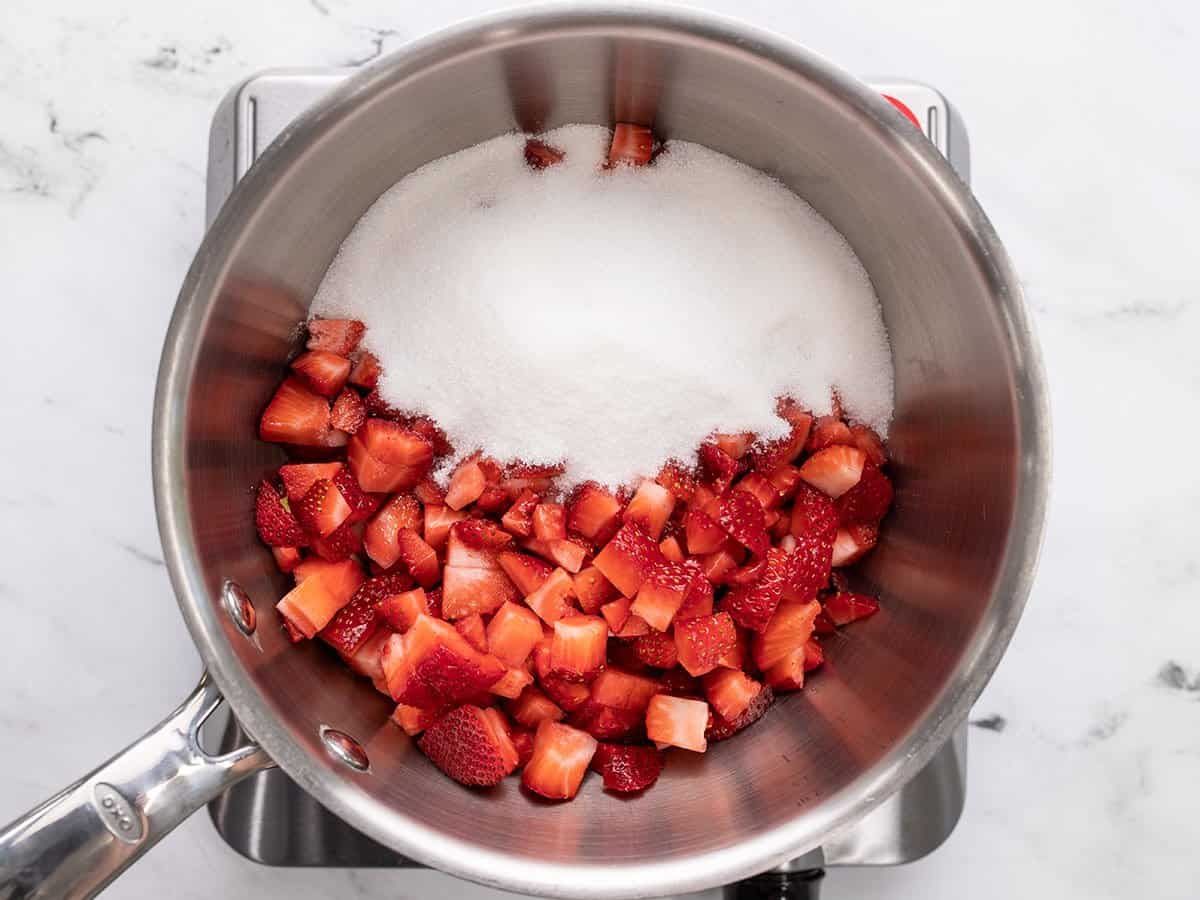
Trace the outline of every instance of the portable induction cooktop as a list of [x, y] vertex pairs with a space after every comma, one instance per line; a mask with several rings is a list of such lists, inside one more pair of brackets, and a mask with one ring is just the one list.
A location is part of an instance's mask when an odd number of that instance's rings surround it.
[[[209, 813], [222, 839], [244, 857], [264, 865], [299, 867], [413, 867], [421, 865], [377, 843], [334, 816], [280, 770], [272, 769], [247, 778], [209, 804]], [[781, 869], [796, 873], [824, 867], [895, 865], [913, 861], [936, 849], [950, 835], [958, 820], [965, 800], [966, 732], [965, 723], [930, 762], [898, 792], [850, 828]], [[210, 131], [206, 202], [207, 223], [211, 223], [236, 183], [277, 136], [299, 113], [354, 72], [350, 69], [280, 69], [256, 74], [232, 89], [218, 107]], [[965, 127], [943, 94], [926, 85], [906, 80], [872, 79], [870, 83], [915, 122], [965, 181], [969, 179], [969, 151]], [[229, 748], [242, 744], [237, 723], [229, 717], [224, 725], [223, 746]]]

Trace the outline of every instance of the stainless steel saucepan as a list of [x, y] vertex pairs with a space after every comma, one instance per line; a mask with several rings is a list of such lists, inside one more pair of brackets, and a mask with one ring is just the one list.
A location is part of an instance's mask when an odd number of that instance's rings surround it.
[[[797, 856], [872, 809], [917, 771], [960, 723], [1001, 657], [1030, 589], [1041, 534], [1048, 475], [1048, 415], [1038, 353], [1011, 264], [980, 207], [934, 148], [869, 88], [809, 51], [765, 32], [691, 12], [576, 7], [507, 13], [439, 33], [365, 68], [291, 125], [238, 185], [206, 237], [182, 288], [163, 352], [155, 407], [153, 473], [162, 542], [178, 602], [209, 673], [194, 695], [159, 727], [91, 774], [0, 832], [0, 898], [87, 897], [99, 890], [179, 821], [248, 773], [276, 764], [328, 808], [374, 839], [429, 866], [510, 891], [578, 898], [642, 897], [694, 890], [737, 880]], [[663, 136], [699, 142], [781, 178], [845, 235], [869, 272], [882, 304], [894, 351], [896, 410], [891, 436], [898, 494], [884, 539], [857, 575], [882, 598], [883, 612], [828, 646], [829, 663], [807, 689], [777, 704], [754, 729], [699, 756], [675, 753], [656, 789], [630, 802], [605, 794], [594, 779], [571, 804], [543, 805], [524, 795], [514, 780], [488, 793], [467, 790], [438, 773], [388, 719], [390, 704], [316, 642], [295, 648], [284, 638], [272, 607], [287, 585], [253, 531], [251, 487], [282, 461], [279, 449], [255, 440], [255, 423], [288, 358], [318, 282], [355, 221], [385, 189], [421, 164], [507, 131], [620, 120], [647, 123]], [[223, 697], [256, 744], [217, 758], [200, 749], [196, 729]]]

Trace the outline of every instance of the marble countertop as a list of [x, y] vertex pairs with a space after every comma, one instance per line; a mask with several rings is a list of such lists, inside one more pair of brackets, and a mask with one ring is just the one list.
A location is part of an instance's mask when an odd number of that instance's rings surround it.
[[[791, 35], [857, 73], [911, 76], [937, 85], [959, 105], [971, 133], [974, 188], [1007, 243], [1025, 284], [1044, 348], [1056, 421], [1055, 482], [1040, 576], [1015, 641], [975, 711], [966, 812], [947, 844], [926, 859], [900, 869], [835, 871], [826, 881], [826, 898], [1195, 897], [1200, 717], [1200, 560], [1195, 545], [1200, 479], [1191, 456], [1200, 434], [1190, 410], [1199, 387], [1200, 286], [1193, 255], [1200, 194], [1200, 124], [1193, 97], [1200, 7], [1188, 0], [1133, 4], [1030, 0], [985, 5], [923, 0], [776, 3], [728, 0], [703, 4]], [[155, 722], [191, 689], [200, 665], [174, 603], [160, 554], [150, 486], [149, 429], [156, 365], [174, 297], [203, 231], [206, 136], [213, 109], [228, 86], [265, 66], [355, 64], [492, 4], [476, 0], [421, 4], [358, 0], [171, 4], [132, 0], [9, 0], [0, 13], [0, 283], [4, 285], [0, 357], [7, 360], [3, 419], [12, 429], [0, 471], [0, 599], [8, 635], [0, 709], [0, 821], [15, 816], [79, 775]], [[288, 897], [417, 897], [452, 889], [445, 875], [423, 872], [265, 869], [235, 856], [200, 814], [170, 836], [107, 893], [114, 898]], [[464, 885], [454, 895], [481, 899], [498, 894]]]

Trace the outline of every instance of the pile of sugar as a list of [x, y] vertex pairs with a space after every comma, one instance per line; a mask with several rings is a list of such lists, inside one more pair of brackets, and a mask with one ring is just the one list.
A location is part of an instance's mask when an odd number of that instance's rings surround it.
[[829, 412], [834, 388], [849, 417], [885, 433], [892, 409], [892, 361], [878, 302], [868, 277], [844, 239], [807, 204], [773, 179], [700, 145], [673, 141], [652, 166], [599, 171], [610, 135], [605, 128], [575, 125], [547, 133], [545, 141], [566, 151], [565, 162], [540, 172], [525, 165], [522, 135], [504, 135], [422, 167], [385, 192], [350, 233], [320, 286], [311, 312], [320, 316], [358, 318], [368, 325], [364, 346], [377, 356], [385, 372], [378, 389], [390, 406], [432, 416], [463, 455], [478, 448], [498, 459], [565, 464], [568, 485], [590, 479], [616, 486], [653, 473], [669, 458], [694, 460], [695, 448], [714, 430], [783, 435], [787, 425], [774, 413], [776, 398], [788, 394], [819, 414]]

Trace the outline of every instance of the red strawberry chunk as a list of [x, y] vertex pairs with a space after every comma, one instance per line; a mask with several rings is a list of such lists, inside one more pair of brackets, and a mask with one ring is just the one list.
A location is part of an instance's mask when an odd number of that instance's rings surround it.
[[615, 632], [615, 637], [624, 639], [640, 637], [651, 632], [650, 626], [640, 617], [634, 614], [630, 614], [626, 619], [619, 631]]
[[703, 575], [714, 585], [723, 584], [730, 573], [738, 568], [739, 557], [728, 545], [716, 551], [702, 557], [700, 561]]
[[685, 556], [676, 536], [670, 536], [660, 541], [659, 548], [665, 559], [671, 562], [681, 563], [684, 562]]
[[699, 469], [699, 482], [717, 494], [722, 494], [727, 491], [740, 468], [738, 462], [714, 444], [704, 443], [698, 450]]
[[278, 492], [270, 482], [263, 480], [258, 487], [255, 506], [255, 524], [261, 540], [270, 547], [300, 547], [308, 544], [308, 538], [300, 524], [290, 510], [285, 507]]
[[784, 438], [763, 442], [754, 449], [753, 460], [755, 468], [760, 472], [769, 474], [789, 464], [801, 454], [809, 437], [810, 429], [812, 425], [812, 418], [809, 414], [797, 409], [781, 410], [781, 414], [791, 425], [789, 435]]
[[465, 638], [472, 647], [481, 653], [489, 653], [485, 624], [479, 613], [473, 613], [458, 619], [454, 623], [455, 629]]
[[297, 519], [307, 532], [316, 537], [324, 537], [330, 534], [346, 521], [353, 511], [341, 493], [331, 481], [321, 479], [314, 483], [307, 493], [296, 505], [295, 513]]
[[860, 481], [866, 458], [865, 453], [856, 447], [840, 445], [833, 445], [819, 451], [807, 459], [800, 468], [800, 475], [803, 480], [836, 500]]
[[498, 696], [510, 699], [518, 698], [523, 690], [533, 683], [533, 675], [523, 668], [509, 668], [502, 677], [489, 688], [489, 692]]
[[654, 135], [649, 127], [623, 122], [615, 124], [608, 156], [608, 166], [620, 164], [640, 166], [650, 161], [654, 146]]
[[614, 535], [620, 523], [621, 513], [621, 504], [610, 492], [593, 483], [586, 483], [577, 489], [567, 506], [567, 529], [595, 543], [604, 543]]
[[542, 623], [532, 610], [513, 602], [507, 602], [499, 607], [487, 626], [487, 645], [491, 653], [511, 668], [522, 666], [528, 658], [534, 647], [543, 637]]
[[764, 679], [771, 689], [777, 692], [801, 690], [805, 684], [807, 652], [803, 647], [789, 653], [782, 659], [764, 672]]
[[678, 662], [690, 675], [697, 676], [705, 674], [716, 668], [720, 659], [737, 644], [737, 633], [733, 621], [728, 612], [721, 612], [713, 615], [699, 617], [675, 623], [674, 630]]
[[292, 444], [300, 446], [337, 447], [345, 444], [347, 437], [345, 433], [332, 429], [330, 425], [330, 409], [328, 400], [312, 390], [300, 378], [292, 377], [285, 380], [276, 391], [260, 418], [259, 435], [263, 441]]
[[655, 541], [659, 540], [674, 508], [675, 498], [671, 491], [653, 481], [643, 480], [622, 514], [622, 518], [625, 523], [633, 523], [639, 525], [646, 534]]
[[651, 627], [659, 631], [666, 631], [683, 603], [693, 580], [697, 574], [695, 567], [679, 563], [672, 563], [664, 561], [652, 565], [631, 607], [631, 612], [645, 620]]
[[685, 594], [683, 603], [676, 613], [673, 621], [677, 623], [712, 614], [714, 603], [714, 590], [712, 585], [700, 570], [699, 564], [693, 560], [688, 563], [696, 572]]
[[640, 732], [643, 723], [644, 713], [633, 710], [626, 710], [604, 706], [589, 699], [572, 714], [568, 722], [574, 727], [580, 728], [599, 740], [609, 741], [627, 739]]
[[528, 789], [546, 798], [563, 800], [572, 798], [577, 793], [597, 746], [595, 738], [583, 731], [557, 722], [543, 721], [535, 732], [533, 753], [523, 770], [522, 783]]
[[314, 319], [309, 320], [307, 324], [309, 338], [306, 347], [310, 350], [323, 351], [348, 357], [357, 347], [365, 331], [364, 323], [356, 320], [332, 319]]
[[600, 612], [606, 621], [610, 630], [614, 635], [619, 633], [629, 619], [632, 602], [628, 598], [620, 597], [601, 606]]
[[566, 510], [561, 504], [553, 503], [540, 503], [534, 508], [533, 519], [533, 536], [537, 541], [548, 542], [566, 538]]
[[810, 453], [815, 453], [830, 446], [841, 445], [854, 445], [853, 436], [848, 426], [836, 415], [820, 416], [814, 424], [804, 449]]
[[436, 712], [398, 703], [390, 718], [410, 736], [416, 736], [434, 724], [438, 718]]
[[330, 417], [330, 423], [333, 428], [349, 434], [355, 434], [367, 419], [366, 409], [361, 397], [356, 391], [347, 388], [342, 390], [338, 395], [332, 406]]
[[796, 491], [798, 486], [802, 483], [799, 472], [799, 468], [793, 465], [785, 464], [772, 471], [768, 477], [768, 481], [776, 492], [779, 500], [785, 502], [790, 499]]
[[332, 462], [328, 463], [295, 463], [282, 465], [279, 470], [279, 475], [284, 485], [286, 495], [290, 503], [295, 503], [301, 500], [315, 482], [322, 479], [332, 481], [337, 472], [343, 468], [342, 462]]
[[562, 161], [565, 156], [565, 152], [536, 138], [527, 138], [524, 149], [524, 157], [527, 163], [531, 168], [539, 170], [548, 168]]
[[401, 528], [397, 534], [397, 540], [400, 558], [411, 575], [426, 590], [436, 584], [440, 576], [436, 552], [411, 528]]
[[874, 547], [878, 539], [878, 527], [873, 525], [856, 524], [837, 529], [832, 549], [831, 562], [832, 566], [845, 566], [854, 563]]
[[588, 551], [586, 547], [576, 539], [570, 538], [551, 540], [547, 547], [550, 558], [561, 567], [572, 574], [577, 573], [581, 570]]
[[770, 510], [779, 505], [781, 500], [778, 490], [770, 480], [756, 471], [751, 471], [742, 476], [733, 487], [733, 492], [745, 492], [756, 498], [764, 510]]
[[319, 637], [344, 656], [353, 655], [376, 631], [380, 625], [380, 616], [375, 604], [367, 598], [354, 599], [338, 611], [324, 628], [318, 633]]
[[707, 702], [659, 694], [652, 698], [646, 711], [646, 732], [649, 739], [661, 745], [668, 745], [703, 753], [708, 748], [705, 736], [709, 718], [709, 708]]
[[375, 388], [380, 374], [380, 368], [377, 358], [369, 352], [363, 350], [357, 357], [350, 374], [349, 379], [350, 383], [369, 390]]
[[766, 671], [792, 653], [801, 650], [812, 635], [815, 617], [821, 610], [820, 604], [813, 601], [806, 603], [786, 603], [780, 606], [765, 629], [754, 637], [752, 649], [755, 663], [761, 671]]
[[859, 482], [842, 495], [836, 502], [839, 524], [843, 526], [851, 524], [864, 524], [877, 525], [887, 513], [893, 501], [893, 489], [890, 481], [875, 464], [868, 461], [865, 465]]
[[659, 686], [659, 693], [671, 696], [682, 697], [693, 699], [698, 699], [702, 696], [700, 682], [680, 668], [674, 667], [662, 673], [658, 678]]
[[838, 527], [838, 515], [834, 503], [829, 497], [807, 484], [802, 484], [798, 486], [793, 506], [791, 524], [791, 533], [798, 538], [807, 535], [832, 543]]
[[673, 635], [655, 631], [651, 632], [634, 640], [635, 650], [639, 659], [646, 665], [656, 668], [665, 669], [672, 669], [678, 662], [678, 654], [676, 645]]
[[360, 487], [351, 472], [343, 467], [334, 474], [331, 480], [351, 509], [350, 515], [346, 520], [348, 524], [353, 524], [367, 520], [379, 507], [383, 499], [382, 495], [365, 493]]
[[600, 743], [591, 762], [591, 768], [602, 776], [605, 789], [619, 793], [634, 793], [652, 786], [660, 775], [663, 765], [662, 754], [651, 746]]
[[528, 728], [535, 729], [544, 721], [560, 721], [565, 715], [564, 711], [536, 686], [531, 685], [525, 688], [517, 698], [506, 706], [513, 719]]
[[868, 427], [861, 425], [855, 425], [850, 427], [851, 438], [854, 445], [864, 451], [869, 461], [877, 466], [883, 466], [887, 460], [887, 454], [883, 443], [878, 434]]
[[626, 597], [635, 597], [653, 565], [665, 561], [656, 543], [636, 524], [626, 523], [594, 559], [594, 566]]
[[551, 675], [569, 680], [581, 681], [591, 680], [603, 667], [605, 662], [608, 631], [607, 622], [601, 617], [576, 615], [554, 621], [554, 635], [551, 645]]
[[476, 613], [488, 614], [493, 612], [505, 603], [520, 599], [518, 589], [501, 570], [447, 565], [442, 572], [443, 613], [446, 619], [454, 620]]
[[366, 491], [387, 493], [411, 489], [425, 478], [432, 464], [433, 452], [429, 441], [420, 434], [406, 429], [397, 423], [381, 419], [373, 418], [367, 420], [351, 439], [347, 448], [348, 464], [359, 484]]
[[425, 708], [440, 708], [458, 703], [486, 691], [505, 674], [505, 667], [493, 656], [479, 653], [448, 623], [422, 614], [403, 637], [403, 653], [394, 663], [384, 660], [385, 675], [391, 696], [398, 702]]
[[446, 544], [452, 526], [466, 518], [465, 513], [452, 510], [448, 507], [431, 503], [424, 506], [423, 538], [434, 550], [439, 549]]
[[349, 376], [352, 366], [350, 360], [336, 354], [319, 350], [314, 350], [302, 354], [293, 360], [290, 366], [313, 390], [327, 398], [333, 398], [342, 390]]
[[704, 683], [705, 694], [715, 715], [733, 722], [746, 711], [762, 689], [762, 685], [750, 678], [743, 671], [727, 668], [719, 668], [705, 676]]
[[330, 534], [322, 538], [314, 538], [311, 548], [317, 556], [326, 561], [335, 562], [346, 560], [360, 551], [362, 546], [361, 527], [352, 525], [347, 521]]
[[528, 555], [510, 551], [506, 551], [498, 553], [497, 560], [499, 565], [523, 596], [528, 597], [544, 585], [554, 570], [548, 563]]
[[728, 538], [724, 529], [701, 509], [688, 509], [684, 519], [685, 537], [689, 553], [696, 555], [711, 553], [720, 548]]
[[364, 549], [369, 557], [384, 568], [391, 568], [400, 558], [399, 540], [398, 536], [401, 529], [407, 528], [415, 531], [421, 527], [421, 508], [416, 498], [409, 494], [398, 494], [382, 507], [367, 524], [363, 535]]
[[809, 640], [805, 646], [804, 668], [806, 672], [813, 670], [821, 666], [824, 662], [825, 658], [823, 648], [815, 637]]
[[540, 501], [539, 496], [526, 488], [518, 496], [501, 519], [501, 524], [509, 533], [522, 537], [530, 537], [533, 533], [533, 513]]
[[760, 578], [752, 584], [732, 588], [723, 600], [723, 607], [738, 625], [754, 631], [762, 631], [767, 625], [783, 598], [785, 591], [794, 578], [791, 555], [778, 548], [772, 548], [766, 552], [766, 566]]
[[559, 568], [552, 571], [543, 584], [536, 590], [525, 598], [526, 605], [531, 609], [546, 623], [552, 625], [558, 622], [571, 608], [569, 602], [573, 589], [573, 582], [570, 575], [564, 570]]
[[824, 598], [824, 610], [829, 619], [837, 626], [843, 626], [859, 619], [865, 618], [875, 614], [879, 609], [879, 603], [877, 599], [868, 595], [843, 592], [839, 592]]
[[293, 547], [270, 547], [277, 566], [282, 573], [290, 573], [299, 565], [303, 558], [300, 549]]
[[837, 628], [829, 618], [823, 610], [814, 620], [814, 635], [827, 635], [836, 633]]
[[573, 592], [577, 598], [582, 611], [588, 614], [594, 614], [600, 611], [603, 605], [617, 597], [619, 593], [613, 585], [593, 566], [584, 567], [573, 578]]
[[450, 530], [446, 555], [446, 565], [474, 568], [499, 569], [498, 552], [508, 549], [512, 543], [512, 537], [490, 521], [469, 518], [455, 524]]
[[339, 608], [349, 602], [366, 580], [361, 567], [355, 560], [331, 561], [310, 558], [305, 560], [295, 568], [294, 573], [297, 584], [310, 579], [316, 579], [324, 584], [336, 600]]
[[714, 710], [713, 720], [706, 733], [707, 740], [716, 741], [727, 739], [760, 719], [773, 702], [774, 696], [771, 687], [763, 685], [743, 712], [734, 719], [727, 719]]
[[475, 502], [474, 509], [486, 515], [495, 515], [507, 509], [510, 505], [511, 500], [506, 491], [498, 486], [489, 484]]
[[656, 479], [659, 484], [670, 490], [678, 502], [687, 503], [691, 501], [696, 488], [696, 481], [692, 472], [677, 461], [668, 461], [660, 471]]
[[825, 587], [830, 578], [833, 546], [820, 539], [806, 535], [794, 539], [794, 549], [788, 554], [783, 599], [787, 601], [808, 601], [815, 598], [817, 591]]
[[751, 431], [731, 434], [717, 433], [712, 436], [713, 443], [735, 460], [743, 457], [754, 441], [755, 436]]
[[413, 493], [422, 504], [427, 506], [431, 505], [444, 506], [444, 501], [445, 493], [433, 479], [426, 477], [419, 482], [413, 489]]
[[767, 533], [763, 507], [750, 493], [743, 491], [733, 491], [721, 501], [718, 522], [727, 533], [757, 556], [765, 554], [770, 543]]
[[518, 755], [506, 730], [482, 709], [475, 706], [464, 705], [452, 710], [430, 725], [418, 741], [418, 745], [428, 758], [443, 772], [464, 785], [486, 787], [496, 785], [516, 768]]
[[478, 461], [471, 459], [461, 464], [452, 475], [446, 493], [445, 504], [452, 509], [459, 510], [474, 502], [481, 496], [487, 485], [484, 473]]
[[645, 710], [650, 700], [660, 690], [657, 679], [632, 673], [610, 666], [598, 675], [591, 685], [591, 699], [604, 706], [641, 712]]
[[[426, 592], [419, 587], [412, 590], [405, 590], [384, 596], [375, 602], [381, 616], [393, 630], [403, 633], [409, 630], [420, 615], [428, 615], [432, 613]], [[394, 576], [384, 575], [371, 580], [387, 579]]]
[[320, 579], [307, 579], [298, 584], [279, 601], [276, 608], [294, 628], [306, 638], [311, 638], [319, 631], [324, 628], [342, 606]]

